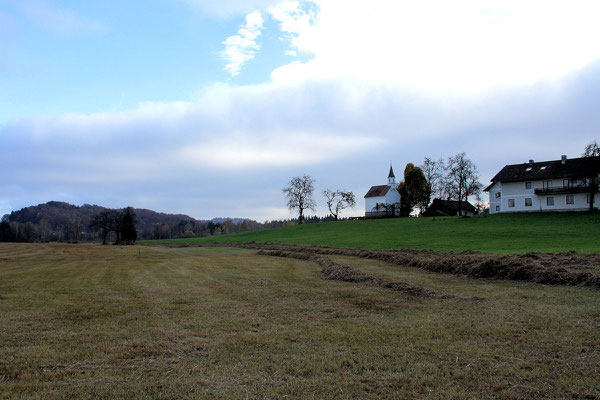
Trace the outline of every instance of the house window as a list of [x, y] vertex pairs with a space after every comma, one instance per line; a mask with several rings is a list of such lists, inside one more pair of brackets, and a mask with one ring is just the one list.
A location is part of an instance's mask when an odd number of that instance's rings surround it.
[[552, 181], [550, 180], [548, 181], [543, 181], [543, 189], [553, 188], [552, 187]]
[[567, 195], [566, 198], [566, 204], [574, 204], [574, 195]]
[[496, 192], [495, 194], [495, 198], [500, 198], [501, 196], [501, 192]]
[[525, 185], [527, 190], [533, 189], [532, 188], [532, 182], [526, 182]]
[[500, 206], [498, 205], [496, 205], [495, 208], [496, 211], [500, 211]]
[[525, 198], [525, 206], [527, 207], [531, 207], [532, 205], [532, 198]]
[[569, 180], [570, 179], [563, 179], [563, 187], [567, 188], [570, 187]]
[[554, 206], [554, 197], [547, 197], [547, 206]]
[[586, 201], [587, 204], [589, 204], [591, 200], [591, 195], [589, 194], [587, 194]]
[[508, 207], [510, 208], [515, 207], [515, 199], [508, 199]]

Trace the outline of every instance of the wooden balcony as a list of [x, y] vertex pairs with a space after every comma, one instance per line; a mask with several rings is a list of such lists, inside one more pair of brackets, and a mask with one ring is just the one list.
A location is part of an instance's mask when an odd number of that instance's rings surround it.
[[533, 192], [537, 195], [543, 195], [564, 194], [587, 193], [589, 193], [591, 189], [589, 185], [576, 185], [572, 186], [562, 186], [542, 188], [536, 188]]

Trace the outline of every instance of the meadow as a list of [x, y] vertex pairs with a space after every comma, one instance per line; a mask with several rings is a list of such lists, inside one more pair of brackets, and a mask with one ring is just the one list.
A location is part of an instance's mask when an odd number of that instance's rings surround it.
[[234, 248], [139, 246], [104, 246], [88, 244], [0, 244], [0, 398], [65, 399], [79, 398], [124, 399], [238, 398], [349, 399], [361, 398], [402, 399], [600, 399], [600, 293], [598, 289], [467, 278], [386, 264], [380, 261], [335, 255], [335, 261], [377, 277], [420, 287], [435, 295], [419, 295], [355, 283], [324, 279], [320, 266], [308, 261], [259, 255], [254, 250]]
[[379, 249], [428, 249], [448, 252], [470, 250], [495, 253], [553, 252], [574, 251], [586, 253], [600, 253], [600, 214], [578, 213], [523, 213], [521, 214], [505, 214], [467, 218], [448, 217], [351, 220], [291, 226], [277, 229], [189, 239], [173, 239], [172, 242], [193, 243], [221, 243], [266, 242], [305, 245], [318, 245], [348, 248]]

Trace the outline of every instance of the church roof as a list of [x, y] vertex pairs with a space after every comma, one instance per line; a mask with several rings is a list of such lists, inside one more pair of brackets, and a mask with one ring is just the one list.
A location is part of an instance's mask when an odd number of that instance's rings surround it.
[[390, 189], [391, 187], [388, 185], [380, 185], [376, 186], [372, 186], [364, 197], [365, 198], [370, 197], [374, 197], [385, 196]]
[[389, 173], [388, 178], [395, 178], [394, 171], [393, 173], [392, 165], [390, 165], [390, 169]]

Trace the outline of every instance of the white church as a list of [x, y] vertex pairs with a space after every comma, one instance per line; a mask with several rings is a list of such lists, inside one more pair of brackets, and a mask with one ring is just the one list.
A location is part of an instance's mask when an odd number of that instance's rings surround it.
[[365, 199], [365, 217], [370, 218], [396, 216], [400, 216], [400, 210], [401, 196], [397, 189], [397, 184], [395, 181], [395, 176], [391, 164], [388, 176], [388, 181], [387, 185], [372, 186], [364, 197]]

